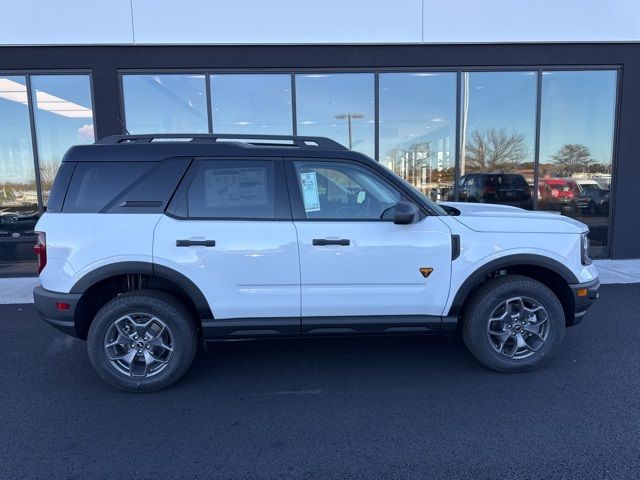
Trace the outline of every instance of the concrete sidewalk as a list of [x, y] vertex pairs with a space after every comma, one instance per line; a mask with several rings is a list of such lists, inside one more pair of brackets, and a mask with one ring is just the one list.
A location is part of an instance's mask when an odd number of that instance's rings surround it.
[[[602, 284], [617, 284], [640, 283], [640, 259], [632, 260], [596, 260], [595, 263], [599, 271]], [[8, 304], [33, 303], [32, 291], [35, 286], [39, 285], [39, 280], [35, 277], [29, 277], [27, 278], [0, 278], [0, 304]]]

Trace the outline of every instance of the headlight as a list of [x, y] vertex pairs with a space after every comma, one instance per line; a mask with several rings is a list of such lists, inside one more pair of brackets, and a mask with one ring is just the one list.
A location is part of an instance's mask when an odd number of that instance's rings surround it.
[[581, 234], [581, 263], [584, 265], [589, 265], [592, 263], [592, 259], [589, 256], [589, 250], [590, 242], [588, 236], [589, 231], [585, 233]]

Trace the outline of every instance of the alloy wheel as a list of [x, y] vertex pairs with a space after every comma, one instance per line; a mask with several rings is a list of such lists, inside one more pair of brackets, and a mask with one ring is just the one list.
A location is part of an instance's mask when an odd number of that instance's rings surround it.
[[487, 334], [491, 345], [496, 352], [511, 359], [523, 359], [532, 356], [543, 346], [549, 335], [549, 316], [547, 311], [540, 302], [530, 297], [519, 296], [510, 298], [500, 303], [493, 311], [487, 323]]
[[142, 313], [132, 313], [120, 317], [112, 323], [107, 330], [104, 339], [104, 350], [111, 365], [116, 371], [129, 377], [145, 378], [156, 375], [166, 368], [174, 352], [174, 337], [169, 327], [158, 317], [150, 314]]

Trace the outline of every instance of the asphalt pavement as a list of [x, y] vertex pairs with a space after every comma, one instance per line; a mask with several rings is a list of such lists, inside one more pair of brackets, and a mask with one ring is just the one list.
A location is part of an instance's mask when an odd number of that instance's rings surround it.
[[508, 375], [491, 372], [477, 363], [457, 338], [414, 337], [289, 340], [219, 343], [199, 355], [187, 376], [170, 389], [150, 395], [119, 392], [104, 384], [91, 368], [83, 342], [64, 336], [39, 320], [32, 305], [0, 305], [0, 478], [111, 479], [210, 478], [233, 479], [505, 479], [640, 479], [640, 284], [603, 286], [601, 298], [580, 325], [568, 330], [562, 352], [543, 368], [532, 373]]

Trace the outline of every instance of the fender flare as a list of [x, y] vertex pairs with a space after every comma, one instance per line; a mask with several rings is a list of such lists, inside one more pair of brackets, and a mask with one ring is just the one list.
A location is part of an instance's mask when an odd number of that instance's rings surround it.
[[132, 261], [126, 262], [119, 262], [99, 267], [89, 272], [77, 281], [70, 290], [70, 293], [79, 294], [83, 294], [91, 287], [97, 283], [108, 278], [120, 275], [133, 274], [140, 274], [152, 276], [164, 279], [173, 283], [185, 291], [194, 304], [201, 318], [206, 319], [213, 318], [211, 309], [204, 295], [197, 285], [184, 275], [168, 267], [148, 262]]
[[569, 285], [579, 283], [579, 280], [573, 272], [567, 267], [561, 263], [553, 259], [541, 255], [533, 254], [513, 254], [498, 258], [484, 264], [475, 271], [465, 280], [456, 293], [448, 314], [450, 316], [459, 316], [465, 301], [475, 288], [481, 283], [487, 275], [494, 271], [516, 266], [530, 266], [541, 267], [552, 271], [561, 277]]

